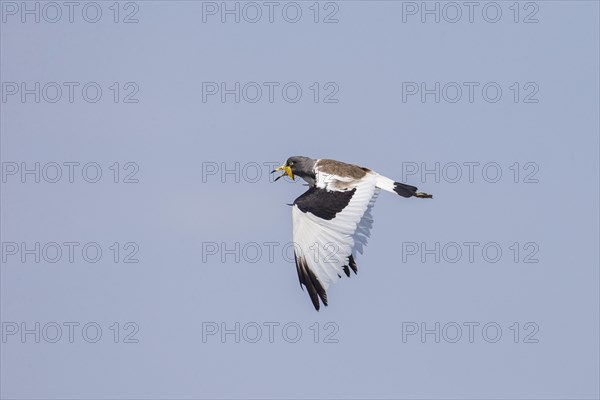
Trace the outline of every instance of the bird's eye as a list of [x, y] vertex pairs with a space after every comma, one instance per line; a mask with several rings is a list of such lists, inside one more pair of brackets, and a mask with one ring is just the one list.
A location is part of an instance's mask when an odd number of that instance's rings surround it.
[[289, 166], [295, 165], [294, 164], [294, 162], [292, 161], [290, 161]]

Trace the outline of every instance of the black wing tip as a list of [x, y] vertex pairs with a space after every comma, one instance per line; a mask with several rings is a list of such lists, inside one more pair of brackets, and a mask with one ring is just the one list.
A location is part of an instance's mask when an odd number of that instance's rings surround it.
[[316, 299], [316, 300], [311, 297], [312, 302], [314, 307], [316, 311], [319, 311], [320, 309], [320, 304], [318, 299]]
[[403, 197], [407, 198], [411, 197], [426, 198], [432, 198], [434, 197], [430, 194], [422, 192], [417, 192], [418, 188], [410, 185], [405, 184], [398, 182], [394, 182], [394, 192]]
[[297, 257], [295, 253], [295, 259], [300, 285], [303, 291], [303, 285], [306, 287], [314, 307], [318, 312], [320, 308], [319, 298], [326, 307], [328, 304], [326, 291], [318, 280], [314, 273], [311, 271], [303, 257]]
[[[315, 302], [313, 302], [313, 305], [316, 311], [319, 312], [320, 310], [320, 304], [318, 300]], [[323, 304], [326, 308], [328, 306], [327, 302], [323, 302]]]
[[344, 265], [342, 268], [343, 268], [344, 272], [349, 279], [350, 276], [350, 268], [355, 274], [356, 276], [357, 272], [357, 266], [354, 259], [353, 255], [350, 255], [348, 259], [348, 265]]
[[349, 258], [349, 264], [350, 268], [354, 271], [355, 275], [357, 275], [357, 266], [355, 261], [353, 255], [350, 255]]
[[350, 276], [350, 271], [347, 265], [345, 265], [343, 266], [344, 272], [349, 279]]
[[417, 187], [416, 187], [398, 182], [394, 182], [394, 192], [395, 192], [399, 195], [406, 198], [412, 197], [416, 193], [417, 189]]
[[313, 288], [313, 291], [311, 292], [309, 287], [309, 292], [311, 299], [311, 300], [316, 311], [320, 311], [320, 303], [319, 299], [320, 299], [324, 306], [328, 306], [327, 297], [325, 291], [321, 292], [318, 288]]

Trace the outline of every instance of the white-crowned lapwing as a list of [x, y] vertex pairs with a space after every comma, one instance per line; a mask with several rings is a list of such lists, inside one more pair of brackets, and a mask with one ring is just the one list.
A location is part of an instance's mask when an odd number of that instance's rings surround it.
[[416, 187], [396, 182], [369, 169], [333, 160], [322, 159], [314, 160], [300, 155], [288, 159], [285, 164], [274, 170], [284, 172], [276, 180], [286, 175], [293, 179], [298, 175], [308, 183], [309, 189], [294, 201], [292, 205], [293, 237], [296, 264], [300, 285], [306, 287], [316, 311], [320, 308], [319, 297], [324, 306], [328, 305], [326, 290], [341, 277], [342, 272], [350, 277], [350, 268], [357, 274], [357, 267], [355, 261], [356, 252], [362, 253], [373, 223], [371, 212], [380, 189], [397, 194], [403, 197], [432, 198], [430, 194], [418, 192]]

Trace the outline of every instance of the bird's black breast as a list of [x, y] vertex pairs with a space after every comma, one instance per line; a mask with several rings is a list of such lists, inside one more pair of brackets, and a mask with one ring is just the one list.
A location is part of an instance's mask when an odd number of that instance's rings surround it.
[[348, 205], [356, 190], [355, 189], [344, 191], [329, 191], [325, 189], [321, 189], [316, 187], [312, 187], [293, 202], [302, 212], [309, 212], [320, 218], [327, 220], [331, 220]]

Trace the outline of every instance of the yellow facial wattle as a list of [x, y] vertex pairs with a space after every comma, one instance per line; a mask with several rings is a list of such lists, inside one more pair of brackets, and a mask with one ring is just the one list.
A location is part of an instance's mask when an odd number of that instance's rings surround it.
[[295, 180], [295, 178], [290, 166], [285, 164], [275, 169], [275, 171], [279, 171], [283, 169], [284, 173], [281, 177], [286, 175], [290, 177], [293, 180]]

